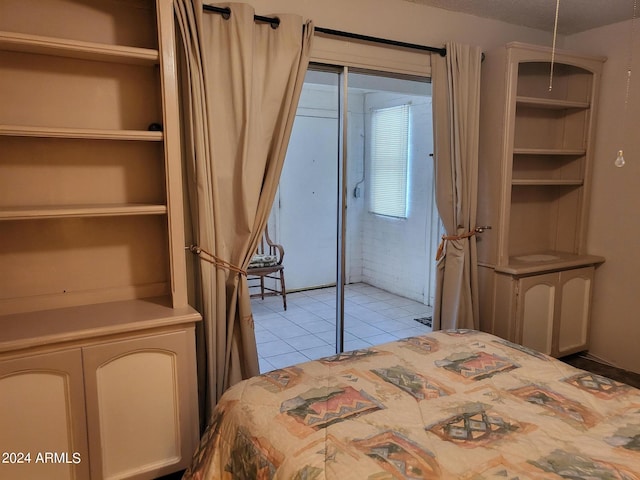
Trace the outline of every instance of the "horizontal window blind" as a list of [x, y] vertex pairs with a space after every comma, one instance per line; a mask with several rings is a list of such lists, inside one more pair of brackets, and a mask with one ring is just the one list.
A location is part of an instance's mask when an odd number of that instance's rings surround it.
[[408, 150], [409, 120], [409, 105], [402, 105], [394, 107], [373, 110], [371, 120], [372, 124], [371, 131], [372, 146], [371, 153], [371, 160], [370, 211], [376, 214], [397, 217], [406, 218], [407, 212]]

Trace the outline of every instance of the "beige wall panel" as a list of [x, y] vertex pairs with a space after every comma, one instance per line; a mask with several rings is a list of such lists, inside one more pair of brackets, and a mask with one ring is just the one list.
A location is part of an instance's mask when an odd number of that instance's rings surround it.
[[521, 96], [548, 98], [559, 100], [586, 101], [591, 97], [591, 89], [592, 85], [590, 75], [585, 69], [561, 63], [575, 63], [575, 59], [569, 56], [557, 56], [553, 77], [552, 90], [549, 92], [550, 69], [548, 53], [542, 52], [539, 56], [542, 62], [530, 61], [519, 64], [519, 70], [517, 94]]
[[311, 52], [311, 61], [316, 62], [335, 65], [341, 65], [359, 68], [423, 76], [431, 76], [431, 66], [430, 53], [417, 50], [411, 50], [373, 44], [369, 42], [349, 41], [339, 37], [317, 34], [314, 40]]
[[552, 239], [552, 249], [570, 253], [585, 253], [584, 248], [584, 231], [582, 227], [582, 220], [584, 215], [581, 212], [584, 200], [584, 194], [578, 187], [558, 187], [558, 195], [554, 207], [557, 212], [557, 227], [555, 231], [555, 238]]
[[519, 186], [513, 188], [510, 222], [510, 256], [554, 250], [570, 253], [584, 253], [578, 248], [581, 243], [581, 217], [579, 210], [582, 205], [582, 193], [577, 187], [557, 186]]
[[528, 179], [533, 180], [537, 179], [558, 180], [582, 180], [584, 172], [584, 155], [568, 155], [557, 157], [538, 155], [514, 155], [513, 170], [513, 179]]
[[[0, 111], [0, 124], [105, 129], [146, 130], [151, 123], [163, 123], [159, 107], [158, 72], [157, 67], [151, 67], [98, 62], [13, 52], [0, 52], [0, 89], [3, 107]], [[25, 108], [25, 105], [37, 105], [37, 108]]]
[[512, 203], [510, 208], [509, 237], [509, 255], [512, 256], [526, 253], [539, 252], [552, 249], [552, 241], [557, 224], [557, 210], [554, 206], [554, 197], [549, 197], [549, 191], [552, 187], [519, 186], [512, 188]]
[[27, 302], [37, 303], [39, 295], [69, 295], [101, 289], [113, 289], [131, 286], [141, 286], [168, 282], [168, 274], [166, 216], [142, 216], [18, 221], [0, 221], [0, 271], [12, 272], [12, 276], [0, 276], [0, 313], [2, 300], [25, 296]]
[[586, 126], [586, 111], [581, 111], [570, 113], [559, 110], [549, 109], [529, 108], [519, 105], [517, 112], [515, 129], [514, 148], [571, 149], [585, 149], [585, 144], [583, 139]]
[[258, 14], [296, 13], [313, 20], [318, 26], [427, 45], [440, 46], [447, 41], [454, 41], [481, 46], [484, 50], [515, 40], [551, 44], [551, 33], [513, 25], [476, 16], [420, 5], [411, 1], [367, 0], [249, 0], [245, 2], [254, 6]]
[[585, 149], [589, 140], [588, 135], [584, 134], [588, 131], [591, 111], [589, 110], [575, 109], [577, 110], [569, 110], [566, 115], [565, 120], [562, 127], [563, 131], [563, 135], [562, 148], [571, 149]]
[[153, 10], [155, 3], [151, 0], [19, 0], [1, 0], [0, 5], [0, 30], [94, 42], [152, 48], [157, 48]]
[[[596, 270], [591, 317], [590, 353], [620, 367], [640, 373], [640, 356], [638, 352], [640, 299], [636, 279], [640, 270], [640, 256], [637, 251], [640, 228], [638, 217], [640, 165], [640, 136], [638, 132], [638, 119], [640, 115], [640, 54], [640, 35], [631, 35], [633, 26], [630, 20], [567, 37], [567, 47], [583, 52], [595, 53], [607, 57], [603, 72], [595, 144], [587, 249], [595, 254], [605, 255], [608, 261]], [[614, 163], [617, 151], [623, 148], [627, 164], [622, 168], [615, 168]], [[631, 51], [632, 55], [632, 77], [628, 102], [626, 98], [626, 83]]]
[[15, 137], [0, 137], [0, 207], [23, 206], [144, 203], [164, 204], [166, 200], [164, 180], [164, 162], [161, 143], [155, 142], [115, 141], [54, 139]]

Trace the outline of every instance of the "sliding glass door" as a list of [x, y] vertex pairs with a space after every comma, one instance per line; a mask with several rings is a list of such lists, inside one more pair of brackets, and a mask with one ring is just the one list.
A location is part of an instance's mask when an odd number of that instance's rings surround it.
[[285, 250], [284, 264], [289, 307], [285, 313], [278, 302], [254, 301], [256, 334], [262, 370], [346, 350], [361, 348], [426, 331], [433, 298], [433, 258], [438, 222], [435, 211], [433, 187], [431, 88], [427, 79], [412, 79], [326, 66], [312, 66], [307, 73], [277, 194], [269, 221], [270, 234]]
[[422, 333], [431, 313], [434, 279], [434, 249], [438, 231], [438, 218], [435, 207], [434, 193], [431, 85], [426, 79], [404, 78], [377, 73], [349, 71], [347, 97], [348, 107], [346, 140], [348, 144], [343, 204], [346, 215], [346, 235], [342, 246], [346, 257], [344, 277], [345, 293], [344, 329], [347, 349], [359, 348]]

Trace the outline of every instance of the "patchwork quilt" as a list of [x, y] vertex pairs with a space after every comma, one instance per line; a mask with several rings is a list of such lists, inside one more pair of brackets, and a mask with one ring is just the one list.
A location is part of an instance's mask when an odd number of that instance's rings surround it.
[[550, 357], [485, 333], [470, 330], [440, 331], [272, 371], [245, 381], [229, 389], [220, 401], [184, 479], [190, 480], [219, 479], [267, 479], [322, 480], [453, 479], [483, 480], [496, 479], [557, 479], [640, 480], [640, 390], [572, 367]]

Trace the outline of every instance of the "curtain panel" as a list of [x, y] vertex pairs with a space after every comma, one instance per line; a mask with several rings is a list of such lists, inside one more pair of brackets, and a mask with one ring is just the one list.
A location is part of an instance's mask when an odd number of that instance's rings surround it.
[[202, 2], [198, 0], [173, 0], [182, 43], [180, 52], [181, 88], [183, 99], [184, 146], [193, 239], [198, 248], [191, 249], [199, 256], [196, 265], [196, 307], [204, 317], [198, 336], [199, 380], [203, 421], [207, 421], [217, 401], [226, 389], [241, 380], [259, 374], [254, 328], [246, 276], [242, 274], [256, 249], [274, 199], [308, 62], [313, 25], [296, 15], [278, 15], [280, 27], [254, 21], [254, 10], [249, 4], [229, 3], [215, 5], [232, 9], [228, 20], [219, 14], [203, 12]]
[[432, 70], [436, 190], [436, 203], [446, 234], [443, 238], [442, 250], [437, 266], [434, 317], [434, 329], [467, 328], [479, 328], [479, 319], [476, 240], [475, 236], [477, 201], [480, 85], [481, 48], [448, 43], [446, 58], [434, 53], [431, 58]]

